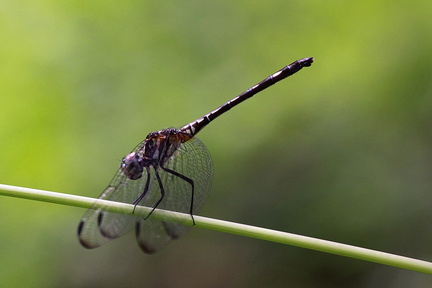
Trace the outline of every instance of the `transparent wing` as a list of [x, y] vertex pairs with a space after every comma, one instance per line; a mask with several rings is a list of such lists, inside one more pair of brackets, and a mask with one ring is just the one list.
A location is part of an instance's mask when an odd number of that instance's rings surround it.
[[[130, 231], [137, 217], [129, 215], [125, 215], [116, 213], [103, 212], [103, 208], [91, 208], [85, 213], [78, 226], [78, 235], [80, 243], [87, 248], [95, 248], [104, 244], [110, 240], [118, 237]], [[122, 172], [120, 168], [113, 178], [109, 185], [99, 197], [99, 199], [108, 200], [132, 204], [143, 192], [148, 178], [145, 170], [142, 177], [136, 180], [128, 179]], [[98, 204], [97, 200], [94, 205], [95, 206]]]
[[[161, 193], [155, 173], [159, 173], [163, 187], [165, 191], [165, 197], [157, 208], [180, 212], [189, 214], [192, 200], [192, 185], [185, 178], [193, 180], [194, 189], [193, 214], [197, 214], [202, 208], [209, 195], [213, 170], [212, 160], [209, 152], [203, 143], [198, 138], [193, 138], [182, 144], [178, 149], [162, 167], [158, 167], [157, 171], [151, 169], [152, 178], [151, 181], [152, 185], [148, 193], [139, 204], [145, 206], [152, 206], [161, 197]], [[136, 235], [137, 241], [142, 250], [147, 253], [153, 253], [158, 251], [167, 245], [171, 239], [178, 238], [187, 232], [190, 227], [177, 224], [152, 220], [151, 216], [146, 220], [142, 218], [137, 219], [136, 228]], [[183, 178], [177, 176], [169, 171], [174, 171], [183, 176]]]

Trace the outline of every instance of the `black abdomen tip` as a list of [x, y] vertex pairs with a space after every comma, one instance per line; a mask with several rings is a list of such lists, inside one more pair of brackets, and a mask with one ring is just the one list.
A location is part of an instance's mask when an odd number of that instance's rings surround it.
[[314, 62], [314, 58], [312, 57], [307, 57], [309, 58], [304, 58], [297, 61], [300, 62], [302, 66], [307, 67], [312, 66], [310, 65]]

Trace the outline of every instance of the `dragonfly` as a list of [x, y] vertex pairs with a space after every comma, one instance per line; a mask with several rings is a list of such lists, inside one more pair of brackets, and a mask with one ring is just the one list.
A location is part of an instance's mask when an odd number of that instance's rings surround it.
[[[122, 161], [119, 168], [108, 186], [97, 199], [121, 202], [135, 205], [131, 214], [121, 214], [104, 211], [103, 205], [99, 205], [97, 201], [83, 216], [78, 226], [78, 237], [81, 244], [86, 248], [96, 248], [110, 241], [127, 233], [135, 227], [136, 240], [141, 250], [148, 254], [152, 254], [162, 249], [173, 239], [177, 239], [186, 233], [190, 227], [180, 224], [161, 221], [152, 219], [151, 214], [156, 208], [189, 214], [195, 225], [194, 214], [199, 213], [208, 197], [213, 174], [213, 166], [210, 154], [205, 145], [195, 136], [211, 122], [235, 106], [267, 88], [299, 71], [304, 67], [309, 67], [314, 61], [313, 57], [297, 60], [266, 78], [216, 109], [196, 120], [178, 129], [174, 128], [169, 128], [149, 133], [146, 138], [133, 149]], [[133, 214], [136, 206], [151, 207], [149, 214], [145, 218]]]

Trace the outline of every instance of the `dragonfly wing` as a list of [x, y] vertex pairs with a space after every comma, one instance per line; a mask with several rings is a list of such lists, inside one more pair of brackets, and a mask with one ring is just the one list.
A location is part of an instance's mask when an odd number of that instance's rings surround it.
[[[185, 178], [193, 180], [194, 192], [193, 207], [192, 212], [196, 215], [202, 208], [209, 195], [213, 170], [212, 160], [209, 152], [203, 143], [198, 138], [194, 138], [182, 144], [164, 165], [165, 170], [160, 167], [157, 170], [161, 179], [162, 185], [165, 191], [165, 197], [157, 208], [189, 214], [192, 201], [192, 185]], [[151, 215], [147, 220], [140, 218], [136, 225], [136, 235], [138, 243], [142, 250], [147, 253], [154, 253], [166, 246], [171, 239], [175, 239], [180, 237], [188, 231], [190, 227], [179, 224], [152, 220]], [[161, 196], [161, 192], [156, 177], [152, 176], [152, 186], [149, 192], [140, 204], [141, 205], [151, 207]], [[169, 172], [174, 171], [183, 176], [183, 178]], [[152, 174], [156, 172], [152, 169]]]
[[147, 254], [152, 254], [162, 249], [169, 243], [172, 238], [167, 232], [162, 221], [154, 220], [150, 217], [146, 219], [140, 218], [136, 223], [136, 236], [139, 247]]
[[[110, 240], [118, 237], [128, 232], [133, 228], [133, 224], [137, 218], [136, 216], [114, 213], [104, 211], [103, 206], [98, 207], [100, 202], [96, 201], [93, 207], [88, 210], [83, 217], [78, 227], [78, 235], [80, 243], [87, 248], [95, 248], [104, 244]], [[121, 169], [119, 169], [112, 180], [109, 185], [100, 196], [99, 199], [126, 203], [131, 204], [143, 193], [146, 182], [148, 178], [147, 173], [143, 173], [142, 177], [136, 180], [132, 180], [122, 173]]]

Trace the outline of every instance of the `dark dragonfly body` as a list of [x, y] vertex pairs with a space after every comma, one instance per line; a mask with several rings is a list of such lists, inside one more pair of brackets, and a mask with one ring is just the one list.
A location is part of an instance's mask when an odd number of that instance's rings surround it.
[[178, 224], [153, 220], [150, 216], [154, 209], [158, 208], [190, 214], [194, 222], [193, 214], [200, 211], [209, 194], [213, 171], [213, 167], [210, 154], [204, 144], [194, 136], [212, 121], [235, 106], [281, 80], [312, 64], [314, 58], [304, 58], [294, 62], [278, 71], [213, 111], [179, 129], [171, 128], [150, 133], [137, 147], [122, 160], [121, 166], [108, 186], [98, 199], [115, 201], [153, 208], [145, 218], [132, 215], [126, 215], [107, 212], [100, 208], [90, 208], [83, 217], [78, 226], [78, 236], [81, 244], [87, 248], [95, 248], [128, 232], [135, 224], [135, 228], [137, 241], [142, 250], [147, 253], [154, 253], [166, 246], [171, 239], [175, 239], [186, 233], [189, 227]]

